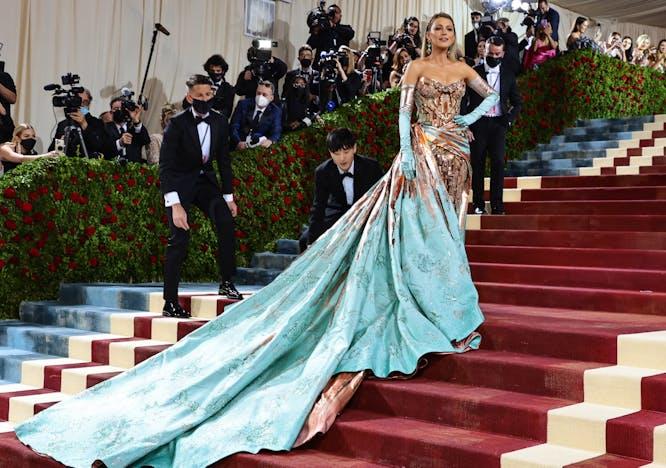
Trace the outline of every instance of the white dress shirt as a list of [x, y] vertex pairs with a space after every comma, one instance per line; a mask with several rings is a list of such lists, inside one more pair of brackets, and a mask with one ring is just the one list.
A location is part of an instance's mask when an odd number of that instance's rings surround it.
[[[491, 87], [500, 95], [500, 72], [501, 64], [493, 68], [489, 67], [486, 62], [484, 65], [487, 75], [486, 80]], [[485, 115], [489, 117], [496, 117], [502, 115], [501, 107], [498, 101]]]
[[[345, 192], [346, 198], [348, 205], [352, 206], [354, 199], [354, 182], [353, 178], [348, 177], [344, 177], [342, 181], [343, 188]], [[351, 165], [347, 171], [342, 171], [338, 166], [338, 170], [341, 175], [347, 172], [353, 175], [354, 173], [354, 163], [353, 160]]]
[[[202, 158], [202, 162], [206, 163], [210, 156], [211, 133], [209, 124], [202, 120], [197, 126], [198, 135], [201, 148]], [[180, 199], [177, 191], [169, 192], [164, 195], [165, 205], [167, 207], [180, 203]], [[223, 197], [226, 202], [230, 202], [233, 201], [233, 194], [224, 194]], [[193, 114], [195, 118], [197, 117], [206, 118], [211, 114], [199, 115], [191, 108]]]

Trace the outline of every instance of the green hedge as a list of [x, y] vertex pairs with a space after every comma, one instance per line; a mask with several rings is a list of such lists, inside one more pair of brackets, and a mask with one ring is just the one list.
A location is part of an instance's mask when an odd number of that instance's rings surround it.
[[[21, 300], [55, 298], [59, 282], [90, 281], [144, 282], [160, 281], [167, 234], [163, 205], [157, 184], [157, 168], [132, 164], [122, 165], [109, 161], [60, 158], [22, 165], [0, 180], [0, 317], [15, 317]], [[272, 249], [275, 239], [296, 236], [307, 217], [312, 197], [312, 179], [314, 168], [327, 157], [324, 138], [330, 129], [343, 125], [351, 127], [359, 137], [359, 152], [377, 159], [387, 169], [398, 149], [397, 114], [399, 94], [394, 90], [363, 98], [324, 116], [324, 122], [302, 131], [286, 135], [279, 143], [268, 149], [255, 149], [234, 153], [235, 192], [240, 211], [236, 231], [240, 265], [247, 264], [252, 252]], [[573, 124], [576, 118], [614, 117], [645, 114], [666, 113], [666, 79], [655, 71], [632, 67], [587, 51], [559, 58], [520, 78], [519, 82], [525, 101], [522, 115], [509, 133], [508, 153], [512, 158]], [[216, 243], [208, 222], [193, 209], [192, 242], [182, 278], [193, 281], [210, 281], [216, 278], [215, 251]]]
[[548, 143], [553, 135], [560, 134], [564, 128], [573, 126], [577, 119], [625, 117], [666, 113], [666, 76], [658, 71], [639, 67], [587, 50], [566, 54], [556, 59], [548, 61], [537, 70], [522, 75], [517, 82], [524, 101], [521, 114], [507, 136], [507, 159], [517, 159], [524, 151], [534, 148], [537, 143]]

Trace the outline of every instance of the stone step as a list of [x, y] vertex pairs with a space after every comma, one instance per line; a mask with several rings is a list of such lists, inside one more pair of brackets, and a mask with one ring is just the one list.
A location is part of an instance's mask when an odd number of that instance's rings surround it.
[[296, 255], [300, 253], [300, 250], [298, 240], [286, 239], [279, 239], [276, 244], [276, 253]]
[[656, 121], [656, 116], [652, 115], [645, 115], [647, 116], [642, 116], [619, 118], [610, 118], [588, 119], [580, 119], [576, 120], [575, 127], [601, 127], [610, 125], [621, 124], [643, 123], [647, 123]]
[[58, 358], [60, 356], [55, 356], [42, 353], [37, 353], [22, 349], [6, 346], [0, 346], [0, 384], [5, 383], [10, 384], [20, 383], [22, 379], [22, 367], [24, 362]]
[[272, 270], [284, 270], [290, 266], [291, 264], [298, 256], [294, 254], [284, 254], [268, 252], [263, 252], [254, 254], [251, 263], [251, 267], [256, 268], [260, 268]]
[[605, 149], [588, 149], [590, 150], [583, 149], [579, 150], [559, 149], [555, 149], [551, 151], [528, 151], [523, 154], [525, 160], [536, 160], [541, 161], [561, 159], [581, 159], [606, 157], [607, 153]]
[[237, 268], [236, 274], [234, 277], [234, 282], [238, 285], [266, 285], [273, 281], [282, 271], [281, 269], [257, 268]]
[[636, 125], [637, 129], [635, 130], [621, 131], [594, 131], [582, 133], [572, 133], [553, 136], [550, 141], [550, 144], [573, 143], [577, 142], [600, 141], [604, 141], [617, 143], [618, 141], [632, 139], [635, 132], [641, 131], [642, 126]]
[[535, 150], [536, 152], [555, 151], [572, 151], [595, 150], [603, 150], [609, 148], [615, 148], [619, 147], [619, 141], [596, 140], [592, 141], [562, 142], [543, 144], [538, 144]]

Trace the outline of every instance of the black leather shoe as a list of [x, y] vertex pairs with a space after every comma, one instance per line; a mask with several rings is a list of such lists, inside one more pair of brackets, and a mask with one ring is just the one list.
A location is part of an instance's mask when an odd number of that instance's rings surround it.
[[218, 294], [225, 296], [229, 299], [236, 300], [242, 300], [243, 298], [242, 294], [237, 290], [234, 284], [230, 281], [226, 280], [220, 284]]
[[177, 302], [169, 301], [165, 301], [162, 313], [163, 317], [184, 318], [190, 318], [191, 314], [181, 307]]
[[493, 215], [504, 215], [506, 214], [505, 210], [501, 209], [496, 209], [498, 210], [493, 209], [492, 212]]

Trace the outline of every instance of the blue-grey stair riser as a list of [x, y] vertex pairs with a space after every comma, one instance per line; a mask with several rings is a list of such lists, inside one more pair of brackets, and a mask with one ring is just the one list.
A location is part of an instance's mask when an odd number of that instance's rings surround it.
[[133, 313], [138, 311], [136, 310], [120, 309], [87, 305], [76, 306], [68, 305], [63, 306], [47, 302], [30, 302], [21, 304], [20, 315], [21, 320], [40, 324], [94, 331], [102, 333], [110, 333], [111, 329], [111, 315], [119, 313]]
[[616, 124], [628, 124], [640, 122], [645, 123], [654, 122], [654, 115], [647, 115], [645, 116], [640, 116], [623, 118], [601, 119], [577, 120], [575, 124], [578, 127], [593, 127]]
[[147, 310], [148, 306], [148, 297], [147, 292], [157, 291], [161, 291], [161, 288], [155, 286], [145, 287], [109, 286], [97, 285], [65, 284], [60, 287], [60, 302], [63, 304], [70, 304], [74, 305], [85, 304], [95, 305], [105, 307], [113, 307], [125, 309], [142, 310]]
[[234, 278], [235, 283], [239, 285], [251, 284], [252, 285], [266, 285], [273, 281], [281, 272], [277, 270], [271, 270], [256, 268], [238, 268], [236, 276]]
[[20, 383], [22, 376], [22, 366], [23, 362], [33, 360], [53, 359], [59, 357], [59, 356], [50, 355], [9, 348], [0, 348], [0, 378], [11, 383]]
[[297, 255], [284, 254], [280, 254], [269, 252], [264, 252], [253, 255], [251, 266], [253, 268], [273, 269], [282, 270], [286, 269], [297, 257]]
[[94, 332], [89, 331], [47, 326], [36, 324], [23, 323], [20, 325], [15, 324], [7, 326], [4, 322], [0, 322], [0, 345], [40, 353], [61, 356], [68, 356], [69, 350], [69, 338], [73, 336], [86, 335]]
[[561, 159], [584, 158], [601, 158], [607, 156], [606, 150], [591, 150], [569, 151], [543, 151], [539, 152], [535, 151], [529, 151], [525, 152], [522, 159], [531, 160], [550, 160]]
[[593, 150], [602, 150], [619, 147], [619, 141], [584, 141], [580, 142], [567, 142], [559, 143], [539, 144], [534, 151], [570, 151]]
[[297, 240], [287, 239], [279, 239], [276, 244], [276, 253], [285, 254], [290, 254], [295, 255], [299, 254], [299, 244]]

